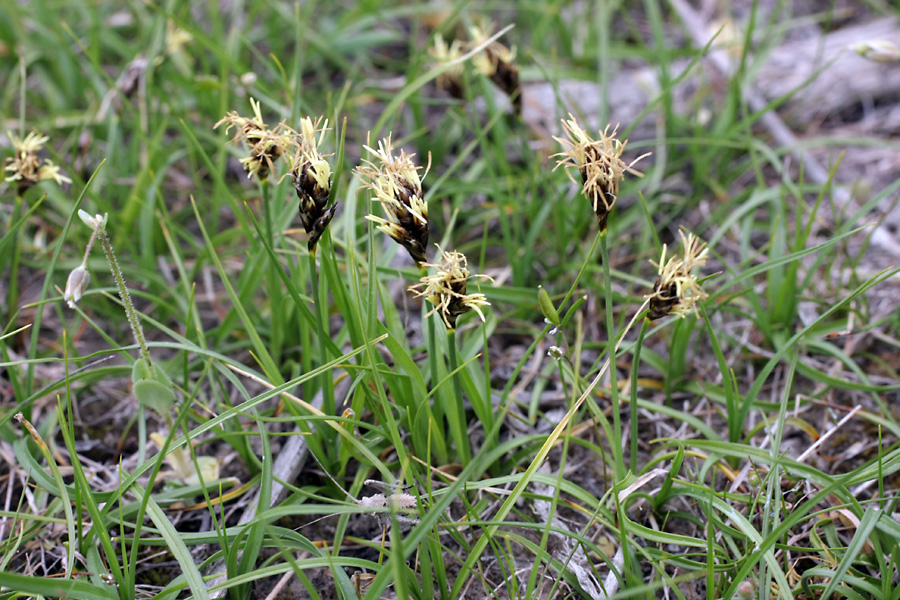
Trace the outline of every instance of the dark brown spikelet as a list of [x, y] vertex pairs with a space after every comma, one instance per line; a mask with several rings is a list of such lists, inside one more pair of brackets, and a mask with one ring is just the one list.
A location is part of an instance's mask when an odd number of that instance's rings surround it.
[[667, 247], [664, 246], [659, 263], [652, 263], [657, 266], [659, 276], [650, 294], [646, 297], [649, 301], [648, 319], [655, 320], [671, 315], [683, 318], [689, 314], [698, 314], [697, 305], [708, 296], [700, 286], [693, 269], [704, 266], [708, 257], [708, 249], [705, 244], [692, 234], [686, 234], [682, 229], [680, 233], [683, 249], [683, 256], [672, 256], [666, 259]]
[[[617, 129], [609, 133], [610, 126], [599, 132], [599, 139], [593, 139], [585, 130], [580, 127], [574, 117], [570, 115], [570, 119], [562, 122], [566, 138], [554, 137], [564, 147], [564, 151], [554, 156], [560, 157], [556, 168], [563, 166], [568, 172], [571, 167], [577, 168], [581, 176], [582, 194], [591, 201], [597, 219], [600, 232], [606, 232], [609, 215], [618, 197], [620, 181], [624, 178], [626, 172], [638, 176], [643, 175], [631, 167], [646, 155], [639, 157], [629, 164], [621, 160], [621, 156], [627, 144], [627, 140], [621, 141], [616, 137]], [[569, 174], [570, 179], [575, 179]]]
[[[508, 47], [498, 41], [493, 41], [488, 44], [480, 54], [473, 58], [473, 63], [478, 70], [487, 77], [501, 90], [509, 96], [517, 115], [521, 115], [521, 92], [519, 78], [519, 68], [515, 60], [516, 53], [514, 48]], [[470, 47], [474, 48], [482, 44], [491, 37], [493, 29], [491, 24], [480, 27], [470, 27], [471, 38]]]
[[240, 160], [249, 177], [256, 175], [260, 181], [265, 181], [271, 173], [274, 164], [294, 142], [295, 133], [282, 123], [270, 130], [262, 119], [259, 103], [251, 99], [254, 114], [252, 118], [244, 117], [233, 111], [229, 112], [225, 117], [215, 124], [214, 129], [225, 123], [227, 132], [233, 127], [237, 127], [237, 133], [232, 141], [236, 143], [243, 140], [249, 147], [249, 155]]
[[664, 287], [659, 279], [658, 279], [654, 286], [650, 300], [647, 318], [651, 320], [657, 320], [671, 314], [680, 301], [678, 297], [677, 285], [674, 282]]
[[424, 199], [421, 182], [427, 172], [420, 177], [419, 172], [421, 168], [412, 161], [413, 155], [401, 150], [399, 156], [394, 155], [390, 136], [379, 142], [377, 151], [367, 145], [365, 149], [375, 157], [375, 161], [364, 160], [365, 164], [358, 167], [356, 173], [364, 186], [374, 192], [374, 199], [380, 202], [387, 218], [370, 215], [366, 218], [376, 223], [378, 228], [404, 247], [416, 263], [421, 266], [426, 263], [426, 248], [429, 236], [428, 221], [428, 206]]
[[[319, 152], [318, 148], [327, 127], [327, 121], [320, 130], [318, 122], [314, 124], [310, 118], [301, 119], [301, 130], [297, 137], [297, 152], [291, 160], [292, 168], [290, 173], [299, 201], [299, 214], [308, 238], [308, 248], [311, 253], [315, 253], [317, 243], [330, 223], [336, 211], [337, 204], [327, 207], [331, 186], [331, 174], [330, 165]], [[317, 139], [316, 135], [318, 130], [323, 134]]]

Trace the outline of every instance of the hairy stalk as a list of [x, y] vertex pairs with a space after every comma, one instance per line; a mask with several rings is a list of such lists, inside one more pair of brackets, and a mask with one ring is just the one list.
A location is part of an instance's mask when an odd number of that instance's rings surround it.
[[142, 328], [128, 291], [124, 277], [118, 264], [109, 238], [104, 228], [98, 228], [97, 230], [101, 244], [104, 250], [111, 272], [118, 288], [119, 294], [125, 309], [127, 319], [130, 325], [135, 339], [139, 346], [140, 358], [152, 372], [153, 366]]

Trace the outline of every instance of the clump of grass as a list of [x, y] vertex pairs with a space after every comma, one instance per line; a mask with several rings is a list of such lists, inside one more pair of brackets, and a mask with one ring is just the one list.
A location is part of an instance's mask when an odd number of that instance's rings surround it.
[[[454, 65], [417, 76], [425, 50], [395, 42], [418, 24], [359, 36], [360, 18], [391, 19], [370, 3], [338, 16], [336, 5], [298, 6], [246, 26], [253, 52], [234, 42], [218, 12], [195, 24], [197, 10], [144, 11], [132, 29], [175, 60], [142, 59], [137, 100], [91, 122], [77, 156], [56, 158], [62, 169], [14, 149], [6, 164], [12, 194], [26, 181], [53, 181], [108, 152], [111, 175], [83, 192], [101, 215], [131, 212], [128, 229], [106, 231], [106, 217], [88, 215], [92, 241], [70, 275], [63, 298], [76, 312], [42, 302], [23, 306], [46, 314], [25, 360], [11, 323], [0, 334], [0, 359], [19, 406], [0, 414], [0, 454], [16, 457], [0, 488], [0, 592], [78, 598], [133, 598], [147, 581], [139, 565], [162, 546], [178, 573], [155, 580], [157, 597], [256, 597], [272, 581], [297, 583], [300, 597], [498, 598], [647, 596], [712, 597], [891, 596], [900, 530], [889, 516], [896, 511], [899, 427], [884, 402], [898, 387], [884, 348], [896, 346], [897, 319], [878, 315], [867, 293], [890, 272], [847, 286], [859, 274], [834, 267], [853, 225], [819, 231], [822, 216], [804, 206], [811, 187], [775, 161], [787, 150], [756, 134], [757, 113], [722, 110], [708, 131], [700, 124], [686, 137], [668, 80], [651, 104], [665, 112], [643, 195], [634, 203], [618, 202], [636, 168], [614, 127], [590, 134], [572, 117], [564, 121], [556, 160], [590, 203], [561, 204], [567, 182], [530, 149], [536, 142], [533, 124], [505, 118], [491, 103], [440, 114], [421, 89], [433, 83], [463, 97], [462, 53], [483, 45], [471, 68], [517, 99], [539, 73], [568, 78], [597, 79], [596, 56], [607, 62], [632, 50], [667, 74], [675, 51], [666, 48], [664, 16], [652, 2], [639, 7], [654, 33], [652, 52], [620, 38], [606, 6], [579, 27], [569, 29], [567, 11], [540, 3], [517, 8], [517, 30], [528, 43], [520, 82], [515, 47], [491, 42], [487, 28], [435, 50], [431, 58]], [[138, 318], [163, 338], [138, 344], [138, 366], [149, 353], [179, 367], [179, 412], [167, 436], [149, 435], [165, 451], [148, 460], [128, 426], [104, 462], [95, 457], [105, 448], [82, 423], [131, 409], [127, 367], [93, 363], [100, 353], [125, 355], [114, 336], [122, 312], [90, 293], [89, 248], [103, 236], [119, 253], [116, 281], [149, 308]], [[19, 27], [3, 30], [0, 48], [17, 48], [40, 68], [28, 78], [29, 98], [72, 139], [82, 131], [55, 111], [81, 112], [86, 90], [51, 71], [83, 66], [93, 87], [121, 68], [105, 60], [139, 52], [89, 9], [58, 24], [21, 3], [8, 3], [9, 23], [39, 23], [10, 44]], [[388, 85], [403, 85], [378, 118], [434, 158], [430, 213], [421, 184], [429, 170], [386, 138], [368, 153], [356, 176], [384, 213], [374, 218], [342, 168], [343, 141], [327, 156], [325, 119], [296, 117], [311, 108], [365, 132]], [[0, 239], [0, 259], [17, 252], [30, 273], [52, 272], [67, 243], [52, 244], [61, 213], [74, 220], [79, 203], [47, 185], [49, 203], [24, 215], [15, 211]], [[209, 130], [216, 121], [246, 147], [243, 170], [261, 188], [267, 230], [252, 229], [231, 199], [249, 195], [245, 182], [231, 181]], [[423, 302], [421, 313], [409, 308], [414, 273], [383, 261], [365, 218], [406, 249], [421, 271], [412, 293]], [[250, 118], [224, 109], [251, 94], [286, 120], [270, 128], [255, 100]], [[243, 484], [216, 497], [214, 467], [213, 452]], [[728, 273], [709, 286], [700, 271], [713, 251]], [[299, 217], [307, 236], [301, 245], [272, 228]], [[165, 459], [186, 486], [155, 486]], [[683, 251], [678, 255], [655, 240], [679, 228]], [[596, 220], [599, 230], [593, 245], [571, 233]], [[296, 475], [307, 450], [327, 460]], [[737, 84], [727, 88], [726, 106], [745, 107]], [[476, 291], [472, 265], [497, 277]], [[73, 30], [93, 43], [56, 48]], [[327, 45], [308, 37], [319, 22], [328, 23]], [[826, 294], [817, 283], [821, 273], [841, 274]], [[143, 399], [147, 387], [132, 369], [133, 395]], [[800, 303], [776, 319], [780, 297]], [[436, 257], [426, 258], [437, 232], [444, 232]], [[799, 233], [790, 246], [776, 238], [794, 227]], [[66, 367], [66, 376], [44, 370], [53, 359]], [[198, 439], [213, 446], [205, 458], [193, 450]], [[6, 427], [21, 408], [24, 430]], [[790, 443], [817, 439], [798, 456]], [[689, 172], [690, 191], [671, 201]], [[363, 495], [377, 476], [384, 493]], [[767, 346], [766, 321], [779, 323]], [[197, 212], [180, 210], [193, 197]], [[14, 113], [7, 94], [0, 109]]]

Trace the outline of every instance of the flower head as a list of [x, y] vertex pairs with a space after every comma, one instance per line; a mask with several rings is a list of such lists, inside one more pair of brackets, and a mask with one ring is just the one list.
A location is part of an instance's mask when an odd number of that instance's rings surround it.
[[225, 117], [215, 124], [214, 129], [226, 123], [226, 133], [233, 127], [238, 127], [232, 142], [245, 141], [249, 147], [249, 155], [241, 160], [249, 177], [255, 175], [261, 180], [266, 180], [274, 167], [274, 163], [293, 143], [293, 133], [287, 126], [282, 123], [270, 130], [262, 118], [259, 102], [250, 99], [254, 112], [254, 117], [250, 118], [241, 116], [235, 111], [228, 112]]
[[[473, 58], [473, 64], [482, 74], [491, 79], [492, 82], [511, 98], [517, 113], [521, 113], [521, 95], [519, 83], [519, 66], [515, 63], [516, 51], [515, 47], [510, 48], [498, 41], [493, 41], [486, 46], [483, 51]], [[469, 46], [473, 48], [482, 44], [490, 38], [493, 33], [493, 25], [488, 23], [481, 26], [472, 26], [469, 30], [471, 39]]]
[[[318, 150], [327, 129], [327, 121], [319, 128], [320, 120], [315, 123], [308, 117], [301, 119], [301, 129], [296, 139], [296, 153], [290, 158], [291, 168], [290, 175], [294, 184], [299, 201], [299, 213], [308, 237], [308, 247], [310, 252], [315, 252], [316, 244], [334, 216], [337, 205], [326, 208], [331, 188], [331, 166]], [[317, 139], [316, 132], [321, 132]]]
[[601, 232], [606, 230], [608, 217], [618, 197], [620, 183], [626, 172], [639, 176], [644, 175], [632, 168], [644, 155], [627, 164], [620, 159], [628, 140], [622, 141], [616, 137], [617, 126], [610, 135], [608, 125], [604, 130], [599, 132], [599, 139], [595, 140], [579, 126], [574, 117], [570, 114], [570, 119], [561, 121], [567, 138], [553, 137], [564, 147], [564, 151], [553, 156], [561, 157], [556, 167], [563, 166], [571, 179], [575, 181], [568, 169], [575, 167], [581, 175], [582, 194], [591, 201], [598, 220], [598, 224]]
[[[437, 264], [426, 264], [422, 266], [434, 268], [436, 273], [421, 278], [420, 283], [409, 288], [416, 296], [425, 298], [435, 306], [427, 315], [438, 312], [449, 330], [455, 329], [457, 318], [469, 310], [475, 310], [483, 322], [485, 318], [481, 308], [490, 304], [483, 293], [467, 293], [466, 289], [470, 275], [468, 270], [466, 257], [462, 253], [444, 251], [439, 248], [443, 260]], [[484, 275], [476, 275], [480, 277], [490, 278]]]
[[430, 167], [426, 168], [421, 178], [418, 171], [422, 169], [411, 160], [416, 155], [401, 150], [400, 155], [395, 157], [390, 136], [379, 142], [378, 150], [364, 146], [375, 158], [375, 162], [366, 160], [365, 164], [356, 168], [356, 173], [365, 187], [373, 191], [376, 199], [381, 203], [387, 219], [370, 215], [366, 217], [378, 224], [378, 228], [404, 247], [417, 264], [424, 265], [429, 234], [428, 227], [428, 206], [424, 199], [421, 183]]
[[685, 234], [683, 229], [680, 233], [683, 249], [683, 257], [673, 256], [666, 260], [667, 249], [664, 245], [659, 263], [652, 263], [658, 267], [658, 278], [651, 293], [647, 296], [649, 303], [648, 319], [655, 320], [670, 315], [674, 315], [682, 318], [692, 312], [697, 315], [697, 304], [709, 295], [700, 287], [697, 277], [693, 272], [694, 268], [704, 266], [708, 257], [708, 247], [691, 233]]
[[435, 38], [434, 45], [428, 51], [429, 55], [433, 58], [436, 65], [453, 64], [436, 77], [436, 85], [440, 88], [445, 90], [455, 98], [462, 100], [465, 96], [461, 79], [463, 71], [462, 63], [456, 62], [463, 56], [463, 46], [457, 39], [448, 45], [439, 33]]
[[42, 164], [38, 155], [49, 138], [33, 131], [21, 139], [7, 131], [8, 137], [13, 146], [14, 156], [6, 159], [5, 170], [12, 174], [6, 177], [6, 182], [17, 182], [20, 194], [40, 181], [52, 180], [60, 186], [63, 182], [71, 183], [71, 179], [61, 174], [58, 166], [48, 159], [44, 159]]

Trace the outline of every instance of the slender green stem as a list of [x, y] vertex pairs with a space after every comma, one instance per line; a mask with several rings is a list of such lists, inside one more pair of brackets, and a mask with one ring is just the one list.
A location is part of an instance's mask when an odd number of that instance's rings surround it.
[[125, 309], [127, 318], [131, 326], [134, 337], [139, 346], [140, 357], [145, 363], [149, 371], [153, 369], [149, 351], [140, 322], [127, 289], [125, 280], [117, 261], [110, 241], [105, 229], [101, 227], [99, 233], [99, 238], [103, 247], [111, 272], [118, 288], [119, 294]]
[[558, 308], [561, 313], [566, 304], [571, 297], [578, 285], [587, 268], [590, 263], [601, 237], [605, 237], [605, 232], [597, 234], [587, 255], [575, 279], [566, 295], [563, 299]]
[[471, 451], [467, 431], [467, 425], [460, 382], [461, 375], [457, 370], [459, 366], [455, 329], [450, 329], [448, 333], [448, 353], [449, 367], [452, 373], [451, 380], [454, 395], [455, 413], [455, 418], [450, 420], [454, 430], [453, 433], [461, 464], [466, 465], [471, 461]]
[[[15, 236], [16, 240], [13, 245], [12, 256], [10, 263], [9, 284], [7, 296], [7, 314], [3, 315], [5, 321], [9, 321], [17, 311], [18, 297], [18, 274], [21, 251], [22, 246], [21, 241], [24, 228], [24, 223]], [[11, 228], [19, 218], [24, 206], [24, 198], [22, 193], [17, 193], [13, 210], [9, 223]]]
[[268, 178], [261, 181], [263, 210], [264, 214], [264, 219], [266, 230], [266, 234], [271, 244], [275, 247], [275, 241], [273, 235], [273, 228], [270, 201], [270, 186]]
[[634, 348], [630, 388], [630, 427], [631, 431], [630, 440], [630, 460], [629, 467], [633, 474], [637, 472], [638, 430], [637, 391], [638, 385], [637, 385], [641, 351], [644, 338], [650, 323], [646, 317], [643, 321], [636, 344]]
[[[315, 315], [320, 358], [322, 364], [327, 363], [329, 359], [326, 340], [330, 334], [326, 327], [327, 319], [327, 308], [326, 291], [323, 287], [320, 291], [318, 279], [319, 274], [316, 263], [316, 252], [309, 252], [309, 271], [312, 282], [313, 297], [315, 304]], [[327, 371], [321, 374], [321, 382], [323, 394], [323, 412], [328, 415], [335, 415], [336, 405], [334, 393], [333, 374]]]
[[[428, 332], [427, 345], [427, 353], [432, 389], [438, 384], [439, 373], [437, 364], [438, 356], [436, 336], [434, 323], [435, 319], [428, 316], [427, 302], [422, 307], [422, 320], [427, 323]], [[429, 432], [433, 421], [437, 431], [443, 432], [445, 419], [443, 407], [438, 394], [434, 393], [430, 396], [435, 404], [432, 408], [430, 399], [425, 399], [424, 406], [419, 406], [416, 410], [428, 410]], [[434, 439], [431, 447], [439, 465], [448, 463], [447, 445], [443, 439]], [[428, 273], [427, 268], [420, 265], [420, 276], [425, 277]]]
[[612, 293], [608, 247], [608, 229], [600, 234], [600, 245], [604, 276], [604, 290], [607, 334], [609, 351], [609, 364], [610, 392], [613, 421], [613, 431], [618, 438], [609, 440], [615, 463], [615, 476], [616, 482], [621, 481], [625, 475], [625, 469], [622, 442], [620, 435], [621, 429], [621, 419], [618, 392], [616, 362], [616, 350], [613, 345], [615, 341]]

